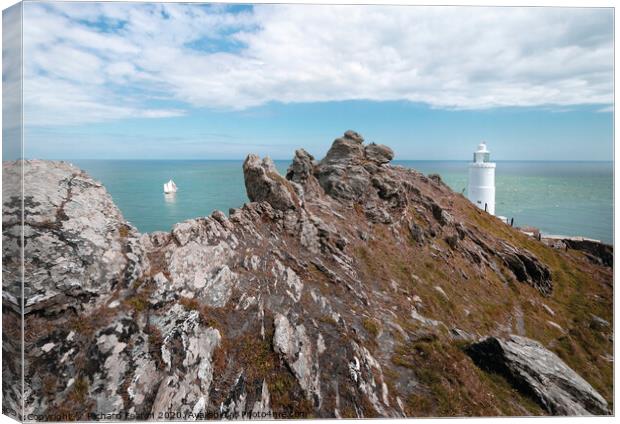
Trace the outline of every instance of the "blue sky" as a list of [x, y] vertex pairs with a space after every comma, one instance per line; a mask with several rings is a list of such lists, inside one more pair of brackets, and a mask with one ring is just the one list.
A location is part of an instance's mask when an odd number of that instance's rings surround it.
[[289, 160], [300, 146], [321, 158], [334, 139], [347, 129], [355, 129], [371, 141], [393, 146], [398, 159], [469, 159], [474, 146], [485, 139], [497, 160], [612, 160], [613, 135], [613, 14], [611, 9], [496, 8], [261, 5], [248, 6], [112, 3], [24, 3], [24, 98], [26, 157], [52, 159], [104, 158], [187, 159], [242, 159], [250, 152]]
[[597, 107], [578, 107], [568, 110], [557, 111], [540, 108], [494, 108], [483, 110], [443, 110], [405, 101], [392, 102], [344, 101], [337, 102], [290, 104], [286, 105], [275, 103], [236, 112], [213, 112], [200, 109], [183, 116], [158, 120], [134, 119], [69, 127], [40, 127], [25, 131], [28, 139], [47, 141], [26, 148], [38, 157], [59, 159], [98, 158], [120, 159], [124, 158], [147, 159], [176, 158], [181, 159], [240, 159], [252, 152], [278, 159], [291, 159], [295, 149], [303, 147], [320, 159], [334, 140], [350, 126], [362, 133], [367, 140], [390, 145], [394, 148], [398, 159], [467, 160], [481, 139], [487, 140], [496, 160], [612, 160], [612, 113], [599, 113]]

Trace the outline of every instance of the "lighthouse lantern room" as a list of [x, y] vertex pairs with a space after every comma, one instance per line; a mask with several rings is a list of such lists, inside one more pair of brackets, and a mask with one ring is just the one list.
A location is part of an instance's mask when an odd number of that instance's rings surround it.
[[490, 161], [490, 153], [485, 142], [482, 142], [474, 153], [473, 157], [473, 161], [469, 166], [469, 173], [468, 196], [469, 200], [477, 206], [482, 209], [493, 215], [495, 214], [495, 172], [496, 164]]

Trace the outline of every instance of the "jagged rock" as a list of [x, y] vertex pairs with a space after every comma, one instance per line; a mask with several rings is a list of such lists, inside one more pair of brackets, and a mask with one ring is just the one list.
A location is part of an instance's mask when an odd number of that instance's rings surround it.
[[[208, 401], [208, 394], [213, 378], [212, 354], [222, 338], [217, 329], [206, 328], [200, 324], [198, 311], [185, 311], [181, 305], [175, 305], [161, 322], [157, 324], [163, 336], [161, 351], [162, 360], [168, 375], [164, 377], [157, 391], [151, 411], [156, 414], [174, 411], [184, 414], [191, 412], [195, 414], [203, 412]], [[183, 346], [182, 350], [177, 349], [179, 344]]]
[[392, 222], [392, 217], [386, 209], [377, 206], [373, 204], [367, 204], [364, 208], [365, 215], [370, 222], [388, 224]]
[[319, 367], [316, 349], [314, 349], [303, 324], [297, 325], [291, 325], [285, 316], [278, 314], [275, 318], [274, 323], [275, 329], [273, 341], [274, 349], [283, 356], [296, 376], [300, 385], [305, 392], [309, 399], [311, 399], [316, 407], [319, 407], [321, 403], [321, 395], [319, 377]]
[[607, 321], [597, 315], [591, 314], [591, 318], [590, 325], [591, 328], [597, 330], [602, 330], [609, 329], [611, 328], [611, 324]]
[[267, 157], [262, 160], [256, 155], [250, 154], [247, 157], [243, 165], [243, 169], [246, 189], [250, 201], [259, 202], [263, 201], [268, 203], [274, 208], [280, 210], [284, 210], [298, 207], [300, 203], [298, 196], [292, 184], [279, 174], [272, 160]]
[[228, 264], [233, 257], [236, 238], [222, 227], [218, 227], [209, 219], [200, 219], [187, 221], [174, 227], [172, 232], [179, 245], [169, 245], [166, 262], [166, 268], [170, 277], [171, 288], [182, 296], [199, 298], [211, 306], [221, 307], [225, 305], [231, 294], [232, 287], [238, 276], [231, 270]]
[[314, 223], [304, 215], [300, 223], [300, 229], [299, 233], [300, 239], [301, 244], [307, 248], [312, 252], [318, 252], [320, 248], [319, 231]]
[[164, 246], [170, 242], [171, 238], [171, 234], [159, 231], [150, 233], [144, 234], [139, 238], [143, 246], [147, 249], [151, 249], [158, 248]]
[[458, 236], [460, 240], [464, 240], [466, 238], [467, 232], [467, 231], [462, 223], [458, 222], [455, 226]]
[[548, 296], [551, 292], [553, 287], [551, 279], [551, 275], [548, 268], [537, 259], [534, 255], [527, 251], [522, 249], [517, 249], [512, 246], [502, 242], [503, 250], [497, 253], [514, 274], [519, 281], [526, 282], [539, 290], [543, 294]]
[[344, 134], [344, 138], [355, 141], [356, 142], [360, 144], [364, 143], [364, 138], [358, 133], [352, 130], [347, 130]]
[[349, 200], [353, 200], [360, 199], [366, 193], [370, 187], [370, 174], [361, 166], [352, 167], [346, 171], [340, 167], [331, 167], [319, 166], [319, 172], [318, 176], [321, 186], [327, 194], [333, 197]]
[[573, 249], [585, 252], [590, 259], [595, 263], [599, 263], [609, 267], [613, 267], [613, 247], [614, 246], [592, 240], [582, 239], [563, 239], [562, 242], [570, 248]]
[[266, 419], [272, 416], [272, 410], [270, 404], [270, 395], [268, 387], [266, 380], [264, 380], [261, 389], [261, 396], [259, 400], [255, 401], [252, 410], [252, 417], [259, 419]]
[[607, 403], [597, 391], [587, 382], [566, 365], [562, 360], [539, 343], [527, 338], [513, 335], [506, 339], [501, 339], [494, 337], [489, 337], [468, 347], [467, 352], [478, 365], [491, 371], [500, 373], [505, 376], [520, 390], [531, 396], [549, 412], [555, 415], [582, 415], [593, 414], [598, 415], [609, 414]]
[[418, 243], [424, 243], [425, 239], [424, 231], [422, 229], [419, 225], [414, 222], [412, 222], [409, 226], [410, 232], [413, 239], [415, 241]]
[[363, 140], [353, 134], [349, 134], [335, 140], [325, 157], [318, 165], [316, 175], [321, 186], [326, 193], [335, 198], [353, 200], [361, 198], [367, 191], [371, 185], [370, 180], [370, 172], [364, 168], [364, 148], [362, 144]]
[[227, 399], [220, 406], [221, 416], [228, 420], [239, 419], [242, 415], [246, 407], [247, 394], [246, 389], [246, 380], [242, 372], [237, 378], [231, 390]]
[[475, 337], [469, 333], [458, 328], [454, 328], [450, 329], [450, 335], [454, 340], [459, 341], [472, 342], [475, 338]]
[[286, 179], [302, 184], [305, 184], [309, 177], [313, 174], [315, 163], [314, 157], [303, 149], [299, 149], [295, 151], [295, 155], [292, 162], [287, 171]]
[[452, 234], [445, 237], [446, 244], [447, 243], [450, 247], [453, 250], [457, 248], [459, 240], [458, 236], [456, 234]]
[[287, 171], [286, 179], [291, 181], [304, 202], [306, 197], [312, 198], [314, 200], [318, 199], [323, 197], [323, 191], [316, 177], [315, 176], [317, 164], [313, 156], [303, 149], [297, 149], [293, 160]]
[[371, 143], [364, 148], [367, 159], [378, 164], [385, 164], [391, 161], [394, 157], [394, 153], [392, 149], [387, 146], [383, 145], [379, 145], [374, 143]]
[[429, 180], [430, 180], [438, 184], [443, 184], [443, 181], [440, 175], [438, 174], [429, 174], [428, 176]]
[[427, 326], [434, 327], [436, 327], [444, 324], [440, 321], [434, 320], [423, 316], [418, 312], [416, 307], [411, 308], [411, 317], [415, 320]]
[[149, 302], [154, 306], [159, 306], [164, 304], [170, 301], [174, 298], [174, 291], [170, 282], [163, 272], [159, 272], [151, 278], [152, 283], [155, 287], [149, 298]]
[[372, 184], [377, 190], [379, 197], [386, 200], [390, 200], [394, 198], [402, 198], [401, 186], [398, 182], [390, 178], [385, 176], [381, 178], [377, 176], [373, 176], [371, 180]]
[[[383, 371], [380, 364], [371, 354], [367, 348], [359, 346], [356, 342], [351, 342], [354, 355], [352, 359], [349, 363], [349, 370], [351, 378], [363, 395], [368, 399], [375, 410], [382, 416], [389, 416], [386, 408], [390, 406], [389, 401], [389, 391], [384, 379]], [[394, 414], [395, 417], [400, 414]]]
[[332, 165], [337, 164], [341, 165], [352, 164], [362, 164], [364, 157], [364, 148], [361, 143], [353, 139], [347, 137], [343, 137], [335, 140], [325, 157], [320, 163], [320, 165], [330, 164]]
[[285, 267], [279, 260], [275, 260], [275, 263], [272, 269], [272, 274], [276, 279], [276, 284], [284, 284], [287, 288], [286, 293], [294, 302], [298, 302], [301, 297], [303, 289], [303, 284], [297, 274], [289, 267]]
[[[133, 361], [146, 353], [146, 347], [136, 324], [128, 317], [120, 320], [106, 328], [102, 329], [95, 337], [95, 343], [89, 351], [90, 357], [98, 359], [95, 364], [98, 368], [90, 385], [90, 390], [97, 405], [97, 409], [101, 411], [114, 411], [121, 410], [124, 404], [123, 393], [120, 388], [125, 378], [126, 373], [131, 372]], [[146, 379], [153, 378], [157, 381], [157, 375], [154, 362], [146, 360], [140, 363], [141, 368], [138, 378], [142, 378], [144, 384]], [[133, 394], [139, 396], [135, 405], [140, 406], [144, 398], [144, 392], [138, 391]], [[148, 392], [153, 390], [153, 385], [142, 386], [134, 385], [133, 390], [142, 389]], [[149, 375], [142, 375], [148, 369], [152, 373]], [[131, 351], [130, 343], [135, 351]]]
[[490, 256], [498, 257], [515, 276], [517, 280], [529, 284], [539, 290], [540, 293], [547, 296], [551, 294], [553, 287], [552, 277], [549, 268], [534, 255], [526, 249], [517, 248], [503, 240], [498, 240], [498, 247], [492, 247], [478, 235], [474, 234], [471, 230], [466, 230], [462, 227], [467, 236], [478, 247], [474, 249], [467, 248], [468, 253], [477, 263], [488, 262], [491, 267], [497, 266], [488, 260]]
[[[116, 280], [128, 284], [141, 276], [148, 264], [136, 230], [126, 222], [103, 186], [93, 180], [77, 168], [67, 163], [30, 160], [23, 162], [24, 184], [28, 191], [24, 203], [24, 236], [26, 243], [24, 250], [25, 269], [24, 292], [25, 313], [43, 310], [50, 313], [83, 303], [85, 299], [95, 299], [102, 293], [108, 292]], [[7, 261], [11, 252], [19, 251], [13, 244], [18, 242], [20, 234], [13, 234], [7, 229], [14, 228], [19, 229], [20, 218], [18, 209], [3, 209], [3, 255]], [[21, 296], [20, 276], [14, 275], [14, 283], [4, 282], [3, 299], [17, 310]], [[4, 162], [3, 171], [9, 179], [18, 181], [21, 168]], [[2, 203], [17, 202], [18, 197], [8, 199], [4, 198]], [[12, 278], [5, 273], [4, 278]]]
[[386, 146], [373, 144], [363, 147], [363, 138], [354, 132], [346, 132], [344, 137], [336, 139], [324, 159], [317, 165], [317, 177], [323, 190], [332, 197], [349, 200], [356, 200], [362, 198], [368, 191], [371, 185], [375, 185], [383, 196], [392, 197], [398, 190], [395, 181], [383, 176], [383, 178], [372, 178], [381, 169], [372, 163], [381, 164], [389, 162], [393, 157], [393, 152]]
[[442, 225], [447, 225], [453, 223], [453, 219], [451, 215], [436, 203], [432, 202], [430, 205], [434, 218]]

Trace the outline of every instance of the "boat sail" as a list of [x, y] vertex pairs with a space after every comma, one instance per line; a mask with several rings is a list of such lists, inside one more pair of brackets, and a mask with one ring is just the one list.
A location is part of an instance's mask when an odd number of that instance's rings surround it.
[[166, 183], [164, 185], [164, 193], [176, 193], [177, 191], [177, 187], [173, 180], [171, 179]]

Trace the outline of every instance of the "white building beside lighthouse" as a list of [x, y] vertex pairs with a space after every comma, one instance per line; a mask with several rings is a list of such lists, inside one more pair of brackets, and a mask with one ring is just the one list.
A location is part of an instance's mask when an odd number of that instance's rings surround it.
[[469, 167], [468, 199], [481, 209], [485, 210], [492, 215], [495, 215], [495, 172], [496, 164], [490, 161], [490, 154], [485, 142], [482, 142], [474, 153], [473, 160]]

